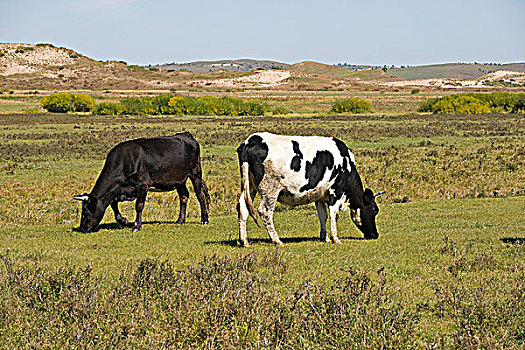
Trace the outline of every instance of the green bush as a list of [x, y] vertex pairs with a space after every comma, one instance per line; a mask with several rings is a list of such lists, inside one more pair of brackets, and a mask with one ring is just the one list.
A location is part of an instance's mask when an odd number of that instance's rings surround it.
[[511, 111], [511, 113], [525, 113], [525, 94], [520, 94], [520, 95], [517, 99]]
[[467, 114], [473, 114], [490, 113], [491, 111], [489, 105], [485, 102], [476, 98], [477, 97], [462, 95], [464, 96], [460, 96], [452, 101], [454, 108], [456, 113]]
[[72, 107], [72, 111], [77, 112], [89, 112], [93, 110], [95, 106], [95, 100], [92, 96], [84, 94], [75, 94], [74, 96], [73, 94]]
[[73, 95], [68, 93], [63, 92], [61, 93], [57, 93], [47, 96], [43, 97], [40, 103], [43, 108], [50, 112], [59, 113], [66, 113], [71, 111], [72, 107], [73, 99]]
[[129, 97], [123, 99], [120, 103], [123, 110], [123, 114], [132, 115], [151, 114], [146, 112], [150, 111], [149, 110], [149, 101], [144, 98], [136, 97]]
[[40, 103], [43, 108], [50, 112], [60, 113], [75, 112], [89, 112], [93, 110], [95, 106], [95, 101], [93, 97], [85, 94], [72, 94], [64, 92], [53, 94], [43, 97]]
[[94, 114], [99, 115], [121, 115], [124, 111], [121, 104], [119, 103], [107, 102], [103, 102], [96, 105], [93, 111]]
[[275, 115], [285, 115], [290, 113], [290, 112], [286, 107], [282, 106], [277, 106], [272, 109], [272, 114]]
[[225, 115], [234, 116], [241, 115], [248, 116], [263, 115], [270, 111], [269, 104], [255, 99], [249, 100], [243, 100], [238, 98], [227, 96], [219, 98], [211, 96], [203, 96], [198, 98], [181, 96], [174, 96], [167, 94], [154, 97], [132, 97], [126, 98], [118, 103], [100, 103], [94, 110], [94, 114], [117, 115], [123, 114], [128, 115], [165, 115], [169, 114], [176, 115]]
[[42, 112], [42, 111], [36, 108], [29, 108], [25, 110], [22, 112], [25, 114], [37, 114]]
[[411, 89], [411, 94], [416, 94], [420, 93], [421, 90], [417, 88], [412, 90]]
[[520, 99], [525, 99], [525, 93], [512, 93], [499, 91], [491, 93], [477, 93], [459, 94], [436, 98], [429, 99], [420, 104], [419, 112], [446, 113], [455, 113], [474, 114], [496, 112], [511, 112], [515, 110], [514, 106], [519, 103]]
[[331, 111], [335, 113], [357, 113], [355, 114], [370, 112], [371, 110], [369, 101], [358, 98], [351, 98], [344, 100], [335, 102], [332, 107]]

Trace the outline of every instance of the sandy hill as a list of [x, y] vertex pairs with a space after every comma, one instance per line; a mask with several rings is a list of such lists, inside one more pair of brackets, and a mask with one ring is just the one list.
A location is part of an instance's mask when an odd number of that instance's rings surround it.
[[[77, 90], [81, 89], [92, 90], [155, 90], [188, 89], [192, 88], [197, 77], [191, 73], [160, 71], [150, 71], [138, 66], [128, 65], [121, 61], [107, 61], [103, 62], [94, 60], [69, 49], [56, 47], [49, 44], [30, 45], [26, 44], [5, 44], [0, 44], [0, 89], [18, 89], [29, 90], [34, 89], [57, 90]], [[218, 71], [204, 75], [210, 79], [231, 78], [241, 76], [246, 72], [230, 72]], [[202, 73], [198, 78], [203, 78]]]
[[[355, 71], [315, 62], [301, 62], [290, 66], [274, 61], [242, 60], [202, 61], [187, 64], [208, 72], [192, 72], [166, 68], [174, 65], [160, 66], [156, 69], [146, 69], [119, 61], [97, 61], [66, 48], [61, 48], [48, 44], [29, 45], [0, 43], [0, 89], [23, 90], [157, 90], [218, 90], [233, 89], [314, 90], [382, 91], [386, 89], [407, 89], [411, 86], [421, 86], [428, 89], [471, 88], [481, 89], [504, 88], [521, 89], [525, 86], [523, 82], [523, 75], [514, 72], [525, 72], [525, 63], [506, 65], [452, 64], [388, 69], [386, 73], [377, 67]], [[437, 76], [441, 78], [414, 78], [420, 76]], [[456, 79], [466, 77], [471, 79]]]

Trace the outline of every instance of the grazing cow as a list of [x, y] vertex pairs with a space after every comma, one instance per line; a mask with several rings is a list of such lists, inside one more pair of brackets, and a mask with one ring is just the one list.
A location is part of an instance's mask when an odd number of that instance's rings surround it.
[[356, 226], [363, 232], [366, 239], [374, 239], [378, 237], [375, 218], [379, 211], [374, 198], [381, 193], [375, 194], [369, 189], [363, 189], [363, 185], [355, 165], [354, 156], [343, 142], [335, 138], [312, 136], [307, 137], [277, 135], [265, 132], [253, 134], [237, 148], [241, 175], [241, 194], [237, 207], [239, 222], [239, 238], [242, 246], [248, 246], [246, 223], [249, 214], [259, 226], [253, 205], [253, 200], [257, 191], [262, 195], [258, 212], [273, 242], [277, 245], [283, 245], [275, 230], [272, 217], [277, 201], [290, 206], [302, 205], [315, 202], [320, 225], [320, 239], [328, 242], [326, 227], [327, 214], [326, 204], [330, 214], [330, 238], [335, 243], [341, 243], [337, 235], [336, 221], [340, 209], [346, 210], [348, 201], [351, 212], [351, 217]]
[[184, 224], [186, 216], [186, 209], [189, 196], [189, 192], [186, 186], [186, 181], [189, 176], [192, 183], [201, 208], [201, 224], [208, 224], [207, 206], [209, 202], [209, 196], [207, 188], [202, 178], [202, 171], [200, 161], [200, 147], [198, 143], [189, 132], [185, 132], [171, 136], [135, 139], [123, 142], [114, 147], [108, 154], [103, 168], [90, 194], [77, 195], [73, 198], [82, 201], [82, 212], [79, 230], [83, 232], [90, 232], [101, 221], [109, 204], [114, 211], [116, 222], [127, 227], [129, 221], [119, 213], [118, 202], [135, 200], [136, 218], [132, 231], [140, 231], [142, 224], [142, 214], [148, 190], [161, 192], [177, 190], [180, 198], [180, 212], [176, 224]]

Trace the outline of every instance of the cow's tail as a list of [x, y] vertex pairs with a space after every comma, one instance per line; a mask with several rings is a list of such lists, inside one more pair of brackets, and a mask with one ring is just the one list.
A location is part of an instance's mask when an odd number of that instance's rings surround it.
[[246, 204], [250, 216], [251, 216], [258, 227], [261, 228], [260, 224], [258, 223], [257, 216], [256, 212], [254, 208], [252, 199], [250, 195], [250, 179], [249, 164], [247, 160], [246, 150], [243, 143], [241, 145], [237, 150], [239, 158], [241, 178], [241, 190], [244, 195], [244, 200]]

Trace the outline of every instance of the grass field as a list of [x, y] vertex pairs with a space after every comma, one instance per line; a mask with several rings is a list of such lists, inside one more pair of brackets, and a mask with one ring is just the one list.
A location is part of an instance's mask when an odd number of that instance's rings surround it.
[[[524, 210], [525, 206], [525, 122], [522, 116], [498, 114], [478, 115], [404, 115], [279, 117], [104, 117], [44, 114], [38, 115], [0, 114], [0, 257], [4, 262], [0, 268], [0, 344], [4, 348], [56, 347], [277, 348], [523, 348], [525, 344]], [[290, 134], [335, 136], [345, 141], [355, 154], [358, 169], [367, 187], [388, 192], [377, 201], [381, 211], [378, 216], [379, 240], [365, 241], [345, 212], [338, 221], [342, 246], [318, 242], [318, 220], [313, 205], [292, 209], [278, 205], [274, 220], [285, 248], [274, 248], [265, 232], [249, 221], [248, 234], [252, 248], [237, 247], [237, 218], [234, 210], [239, 191], [236, 146], [253, 132], [262, 130]], [[171, 134], [185, 130], [191, 131], [202, 146], [202, 164], [212, 200], [210, 226], [199, 226], [197, 198], [190, 196], [188, 224], [175, 226], [179, 203], [175, 193], [150, 195], [143, 215], [144, 227], [139, 234], [117, 226], [108, 212], [98, 232], [86, 234], [71, 231], [78, 223], [80, 206], [71, 196], [92, 189], [107, 153], [117, 142], [136, 137]], [[120, 204], [125, 216], [134, 217], [132, 203]]]

